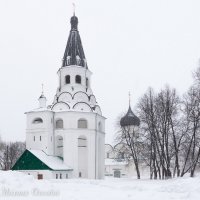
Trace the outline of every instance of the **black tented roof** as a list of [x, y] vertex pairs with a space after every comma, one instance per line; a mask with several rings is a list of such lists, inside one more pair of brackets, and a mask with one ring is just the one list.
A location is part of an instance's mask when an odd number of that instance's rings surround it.
[[87, 64], [83, 48], [81, 40], [78, 29], [78, 19], [75, 15], [73, 16], [72, 16], [70, 21], [71, 25], [71, 28], [67, 43], [62, 63], [62, 67], [73, 65], [75, 65], [87, 68]]

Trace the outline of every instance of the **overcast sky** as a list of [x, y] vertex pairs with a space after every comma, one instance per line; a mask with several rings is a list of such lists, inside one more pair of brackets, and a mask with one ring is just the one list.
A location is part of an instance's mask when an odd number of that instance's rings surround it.
[[[140, 98], [150, 86], [158, 90], [168, 84], [172, 87], [176, 87], [181, 96], [192, 83], [191, 73], [198, 65], [200, 54], [200, 0], [100, 0], [76, 0], [76, 14], [79, 19], [79, 29], [89, 68], [93, 72], [92, 81], [92, 88], [105, 117], [107, 117], [106, 126], [106, 142], [112, 142], [112, 138], [115, 131], [115, 123], [117, 116], [128, 109], [128, 91], [132, 93], [131, 105], [134, 108]], [[52, 103], [58, 84], [56, 72], [60, 67], [70, 29], [70, 18], [73, 12], [71, 0], [0, 0], [0, 95], [0, 135], [5, 141], [25, 140], [26, 118], [24, 113], [38, 106], [37, 100], [41, 93], [41, 84], [44, 83], [45, 93], [48, 100], [48, 105]]]

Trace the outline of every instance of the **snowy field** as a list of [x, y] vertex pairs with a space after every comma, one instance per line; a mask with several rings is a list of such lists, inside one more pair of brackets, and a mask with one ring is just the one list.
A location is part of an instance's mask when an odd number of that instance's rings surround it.
[[9, 199], [15, 200], [32, 199], [38, 199], [40, 200], [45, 199], [54, 200], [52, 199], [67, 200], [133, 200], [131, 199], [140, 200], [180, 200], [185, 199], [196, 200], [200, 200], [200, 177], [192, 178], [183, 178], [175, 179], [164, 181], [157, 181], [145, 179], [140, 180], [132, 179], [120, 179], [108, 178], [104, 180], [82, 180], [78, 179], [56, 180], [36, 180], [31, 176], [25, 175], [18, 172], [14, 172], [10, 171], [6, 172], [0, 171], [0, 200]]

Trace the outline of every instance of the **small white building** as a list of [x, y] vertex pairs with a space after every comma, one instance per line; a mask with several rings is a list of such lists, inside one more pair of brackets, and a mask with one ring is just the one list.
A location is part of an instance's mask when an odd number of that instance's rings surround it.
[[125, 154], [123, 150], [122, 152], [123, 145], [119, 144], [113, 146], [109, 144], [105, 144], [105, 170], [104, 172], [106, 177], [110, 177], [123, 178], [131, 177], [135, 175], [135, 169], [133, 163], [127, 159]]
[[58, 86], [52, 105], [46, 106], [47, 100], [43, 93], [39, 98], [39, 107], [26, 113], [27, 118], [26, 127], [26, 150], [12, 168], [14, 170], [19, 170], [29, 174], [33, 174], [37, 178], [81, 178], [100, 179], [104, 178], [104, 156], [105, 134], [105, 118], [102, 114], [101, 110], [91, 89], [91, 72], [88, 68], [78, 29], [78, 19], [75, 15], [71, 17], [71, 30], [68, 39], [62, 63], [62, 67], [58, 70]]

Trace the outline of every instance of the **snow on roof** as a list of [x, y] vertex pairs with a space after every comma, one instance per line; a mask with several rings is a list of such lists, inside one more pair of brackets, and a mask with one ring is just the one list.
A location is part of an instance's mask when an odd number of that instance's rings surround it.
[[56, 156], [52, 156], [48, 155], [43, 151], [39, 150], [27, 150], [29, 151], [40, 160], [44, 163], [50, 168], [53, 170], [69, 170], [67, 171], [74, 170], [68, 166], [64, 163], [62, 159]]
[[115, 166], [119, 165], [117, 166], [122, 165], [127, 165], [128, 163], [129, 162], [122, 160], [124, 161], [119, 161], [115, 159], [105, 159], [105, 165], [114, 165], [112, 166], [117, 165]]
[[27, 114], [25, 113], [35, 112], [40, 112], [47, 111], [51, 111], [51, 109], [49, 108], [35, 108], [37, 109], [33, 109], [27, 112], [24, 113]]

